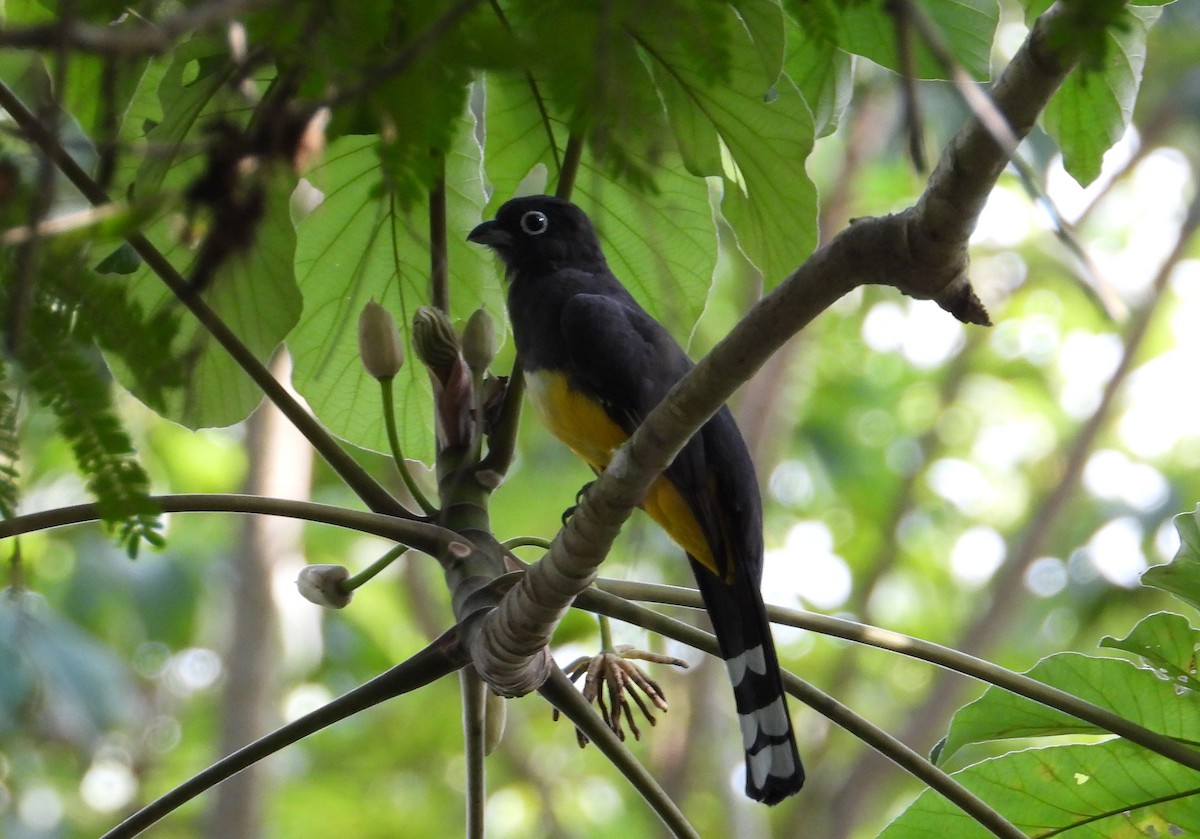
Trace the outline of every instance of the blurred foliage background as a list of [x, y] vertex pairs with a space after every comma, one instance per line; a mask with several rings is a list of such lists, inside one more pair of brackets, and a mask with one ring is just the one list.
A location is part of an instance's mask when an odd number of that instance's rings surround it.
[[[1141, 570], [1170, 559], [1179, 542], [1170, 518], [1200, 500], [1200, 401], [1195, 396], [1200, 269], [1194, 244], [1160, 291], [1151, 284], [1174, 243], [1195, 186], [1200, 150], [1200, 9], [1187, 1], [1167, 6], [1150, 35], [1143, 86], [1130, 129], [1104, 158], [1103, 174], [1084, 190], [1066, 173], [1054, 142], [1039, 134], [1024, 146], [1035, 179], [1074, 230], [1120, 313], [1109, 315], [1039, 202], [1014, 171], [1003, 176], [974, 238], [972, 277], [997, 326], [963, 327], [931, 303], [904, 299], [891, 289], [864, 288], [840, 301], [787, 346], [733, 401], [766, 489], [767, 601], [846, 616], [953, 646], [1021, 671], [1055, 650], [1095, 652], [1102, 635], [1123, 636], [1141, 616], [1168, 605], [1167, 595], [1138, 585]], [[293, 583], [302, 563], [339, 562], [357, 571], [389, 548], [382, 540], [314, 525], [250, 523], [229, 514], [168, 516], [165, 548], [130, 559], [93, 526], [29, 534], [2, 547], [9, 585], [23, 590], [21, 607], [0, 610], [0, 833], [12, 839], [90, 837], [217, 758], [244, 731], [294, 718], [408, 656], [449, 625], [451, 613], [433, 561], [408, 554], [357, 593], [351, 608], [328, 614], [297, 596]], [[228, 817], [266, 837], [351, 834], [360, 837], [457, 835], [462, 829], [463, 768], [458, 684], [444, 680], [323, 732], [265, 762], [244, 799], [213, 792], [153, 829], [155, 837], [230, 837]], [[799, 797], [769, 811], [741, 798], [739, 741], [721, 667], [687, 650], [619, 625], [615, 640], [678, 654], [693, 665], [687, 672], [655, 669], [672, 707], [634, 748], [705, 836], [873, 836], [917, 793], [918, 784], [807, 709], [792, 704], [811, 781]], [[579, 750], [568, 724], [552, 722], [545, 702], [533, 697], [508, 702], [508, 731], [488, 763], [488, 824], [495, 837], [658, 836], [658, 822], [594, 749]], [[358, 500], [268, 410], [230, 428], [193, 431], [162, 418], [122, 391], [117, 405], [156, 492], [259, 492], [358, 507]], [[822, 238], [854, 218], [905, 208], [924, 187], [907, 154], [897, 75], [859, 57], [838, 129], [818, 141], [806, 167], [820, 197]], [[782, 663], [924, 752], [940, 738], [954, 709], [981, 693], [979, 685], [920, 663], [802, 631], [777, 631]], [[588, 471], [534, 422], [524, 423], [516, 465], [491, 505], [498, 538], [552, 535]], [[672, 326], [699, 358], [761, 293], [754, 267], [724, 249], [713, 280], [679, 292]], [[20, 430], [21, 512], [54, 508], [88, 498], [67, 446], [44, 413], [24, 405]], [[690, 584], [686, 568], [665, 536], [639, 513], [606, 564], [606, 576]], [[967, 115], [948, 82], [921, 82], [925, 140], [937, 150]], [[499, 317], [498, 279], [476, 253], [473, 285], [452, 287], [457, 312], [487, 303]], [[573, 613], [561, 627], [555, 652], [560, 664], [596, 649], [595, 620]], [[1002, 66], [1025, 33], [1019, 6], [1005, 2], [991, 60]], [[1154, 309], [1146, 339], [1131, 347], [1129, 311]], [[414, 457], [431, 435], [428, 414], [407, 419]], [[422, 83], [404, 76], [415, 123], [440, 104], [412, 93]], [[333, 330], [338, 361], [354, 358], [354, 334]], [[603, 193], [606, 174], [583, 168], [578, 189]], [[363, 450], [359, 456], [377, 476], [392, 475], [385, 458]], [[954, 758], [951, 768], [988, 753], [975, 745]], [[367, 118], [350, 107], [334, 111], [337, 124]], [[319, 189], [336, 177], [326, 167], [310, 177]], [[497, 182], [491, 208], [515, 186]], [[624, 175], [636, 179], [639, 162], [623, 159]], [[508, 346], [493, 369], [511, 364]], [[636, 129], [618, 118], [613, 133]]]

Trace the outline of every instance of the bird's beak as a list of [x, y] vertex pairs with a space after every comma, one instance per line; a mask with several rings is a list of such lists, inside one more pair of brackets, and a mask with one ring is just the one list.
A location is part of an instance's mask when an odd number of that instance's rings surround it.
[[481, 223], [472, 230], [467, 237], [468, 241], [489, 246], [494, 248], [502, 249], [512, 245], [512, 236], [500, 227], [497, 221], [493, 219]]

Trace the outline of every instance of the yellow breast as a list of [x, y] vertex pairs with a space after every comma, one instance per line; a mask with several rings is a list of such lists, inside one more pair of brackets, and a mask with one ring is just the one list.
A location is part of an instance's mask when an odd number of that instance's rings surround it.
[[[629, 438], [624, 430], [611, 419], [599, 403], [582, 392], [570, 386], [566, 375], [562, 372], [536, 371], [527, 375], [527, 389], [540, 420], [553, 434], [598, 472], [607, 466], [614, 451]], [[642, 507], [686, 552], [715, 572], [719, 573], [699, 522], [677, 489], [663, 476], [650, 487]]]

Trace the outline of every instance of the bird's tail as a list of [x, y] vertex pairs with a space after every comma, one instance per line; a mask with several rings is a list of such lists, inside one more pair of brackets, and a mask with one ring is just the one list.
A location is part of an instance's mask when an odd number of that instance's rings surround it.
[[803, 784], [805, 776], [796, 745], [784, 693], [780, 671], [764, 604], [756, 583], [739, 573], [730, 584], [693, 559], [692, 566], [732, 684], [746, 758], [746, 793], [750, 798], [769, 804], [775, 804], [798, 791]]

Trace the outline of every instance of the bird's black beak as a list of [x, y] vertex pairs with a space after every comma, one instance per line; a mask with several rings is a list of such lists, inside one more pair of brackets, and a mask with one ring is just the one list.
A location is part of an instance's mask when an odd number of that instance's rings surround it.
[[500, 250], [512, 245], [512, 236], [500, 227], [495, 219], [483, 222], [474, 228], [467, 236], [468, 241], [489, 246]]

